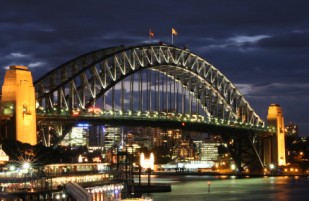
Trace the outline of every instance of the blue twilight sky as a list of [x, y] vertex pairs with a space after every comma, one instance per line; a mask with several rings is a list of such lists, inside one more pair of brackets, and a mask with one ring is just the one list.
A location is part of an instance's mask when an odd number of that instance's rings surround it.
[[174, 38], [174, 45], [181, 47], [188, 46], [191, 51], [200, 56], [212, 64], [237, 86], [257, 113], [265, 120], [268, 107], [271, 103], [278, 103], [282, 108], [286, 123], [293, 122], [299, 125], [300, 136], [309, 136], [309, 0], [157, 0], [90, 0], [86, 1], [76, 0], [1, 0], [0, 5], [0, 82], [2, 86], [5, 69], [11, 65], [24, 65], [29, 66], [35, 80], [54, 68], [79, 55], [95, 50], [112, 46], [148, 43], [148, 33], [150, 28], [155, 34], [153, 41], [171, 43], [171, 28], [174, 27], [178, 33]]

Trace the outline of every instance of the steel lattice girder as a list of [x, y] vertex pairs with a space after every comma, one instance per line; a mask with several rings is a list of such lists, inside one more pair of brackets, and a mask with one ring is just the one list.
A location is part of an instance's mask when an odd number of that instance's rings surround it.
[[185, 49], [181, 49], [173, 46], [159, 45], [142, 45], [128, 47], [122, 46], [104, 49], [89, 53], [76, 58], [64, 64], [50, 72], [34, 83], [36, 90], [38, 102], [42, 105], [53, 108], [55, 106], [70, 109], [77, 107], [85, 109], [92, 105], [93, 102], [99, 98], [112, 87], [129, 75], [146, 68], [158, 71], [175, 80], [190, 91], [199, 101], [206, 113], [211, 117], [215, 117], [220, 119], [237, 120], [241, 116], [242, 123], [249, 123], [255, 125], [264, 125], [263, 121], [255, 112], [236, 87], [216, 68], [205, 60]]
[[240, 172], [246, 170], [244, 169], [248, 169], [253, 173], [262, 173], [264, 169], [264, 166], [263, 161], [261, 157], [262, 153], [261, 144], [262, 146], [262, 138], [264, 138], [260, 135], [256, 135], [253, 131], [253, 133], [248, 132], [245, 136], [244, 133], [239, 132], [241, 133], [233, 133], [235, 134], [227, 133], [221, 133], [221, 136], [227, 145], [227, 146], [232, 157], [236, 163], [237, 168]]

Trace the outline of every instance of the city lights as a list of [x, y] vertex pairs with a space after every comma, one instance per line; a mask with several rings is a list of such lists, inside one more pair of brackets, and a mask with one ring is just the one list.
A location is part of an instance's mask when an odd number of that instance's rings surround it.
[[149, 158], [145, 158], [145, 157], [144, 153], [141, 153], [140, 159], [140, 163], [141, 167], [145, 169], [149, 169], [154, 170], [154, 155], [155, 154], [151, 153]]
[[31, 166], [29, 162], [25, 162], [22, 164], [22, 168], [26, 170], [28, 170]]

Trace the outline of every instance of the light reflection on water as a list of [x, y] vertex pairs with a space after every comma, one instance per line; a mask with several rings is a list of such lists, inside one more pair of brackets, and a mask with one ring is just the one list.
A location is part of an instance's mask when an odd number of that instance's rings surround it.
[[[154, 201], [186, 201], [190, 200], [195, 201], [200, 201], [204, 200], [211, 201], [237, 201], [241, 200], [264, 201], [276, 200], [281, 201], [307, 201], [309, 197], [309, 177], [270, 177], [248, 178], [240, 178], [225, 176], [152, 176], [151, 182], [156, 183], [172, 183], [172, 192], [166, 193], [154, 193], [151, 195]], [[208, 192], [208, 182], [210, 182], [210, 192]], [[142, 178], [143, 182], [146, 182], [147, 177]]]

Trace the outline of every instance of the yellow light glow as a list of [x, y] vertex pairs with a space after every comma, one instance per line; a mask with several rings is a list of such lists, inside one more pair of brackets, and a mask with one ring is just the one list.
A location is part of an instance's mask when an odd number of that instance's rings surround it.
[[286, 165], [285, 146], [284, 120], [281, 107], [279, 105], [275, 104], [271, 104], [268, 109], [267, 122], [268, 120], [268, 126], [274, 128], [274, 131], [276, 134], [275, 138], [272, 139], [273, 143], [277, 144], [277, 146], [272, 147], [272, 153], [266, 153], [269, 157], [268, 161], [273, 153], [274, 161], [273, 161], [269, 161], [274, 163], [278, 166], [284, 166]]
[[154, 168], [154, 154], [152, 153], [150, 154], [150, 158], [146, 159], [144, 153], [141, 153], [140, 159], [140, 163], [141, 167], [147, 169], [149, 168], [153, 170]]

